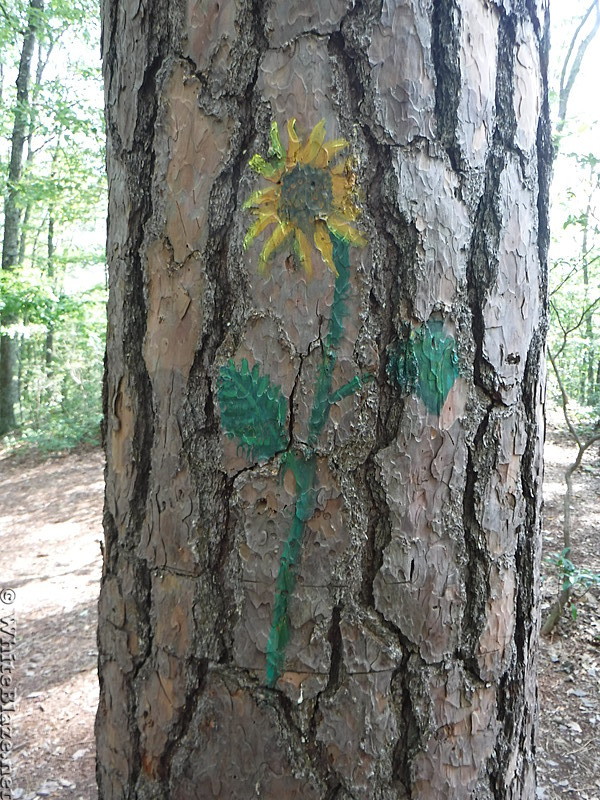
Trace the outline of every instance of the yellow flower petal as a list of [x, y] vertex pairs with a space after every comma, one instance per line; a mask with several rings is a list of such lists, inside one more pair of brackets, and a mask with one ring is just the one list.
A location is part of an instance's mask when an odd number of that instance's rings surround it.
[[344, 139], [340, 138], [338, 139], [330, 140], [324, 144], [324, 148], [328, 154], [329, 160], [330, 162], [337, 153], [349, 146], [349, 142]]
[[297, 163], [297, 155], [300, 148], [300, 141], [295, 129], [295, 125], [296, 121], [295, 118], [291, 118], [287, 123], [288, 143], [288, 149], [286, 159], [286, 165], [288, 169]]
[[274, 253], [284, 242], [293, 230], [293, 226], [288, 223], [283, 223], [276, 219], [279, 223], [270, 237], [265, 244], [261, 252], [259, 259], [259, 271], [264, 272], [267, 266], [267, 263]]
[[347, 160], [333, 166], [330, 171], [332, 175], [346, 175], [348, 171], [348, 160]]
[[325, 126], [325, 120], [321, 120], [312, 130], [307, 141], [298, 154], [298, 162], [305, 164], [312, 163], [319, 153], [325, 140], [326, 133]]
[[278, 223], [278, 217], [272, 213], [267, 215], [263, 215], [251, 225], [246, 234], [243, 243], [243, 248], [246, 249], [257, 236], [261, 233], [271, 224]]
[[352, 189], [350, 183], [345, 176], [332, 175], [331, 179], [333, 196], [335, 200], [341, 201], [348, 196]]
[[308, 238], [300, 228], [295, 228], [295, 233], [299, 256], [303, 267], [309, 279], [312, 275], [312, 266], [311, 245]]
[[261, 189], [254, 192], [247, 198], [243, 204], [243, 208], [247, 209], [265, 204], [271, 202], [276, 203], [278, 200], [279, 192], [278, 188], [270, 187], [265, 189]]
[[314, 241], [317, 248], [321, 254], [322, 258], [329, 268], [337, 278], [338, 272], [333, 259], [333, 247], [330, 235], [325, 222], [321, 220], [317, 220], [315, 224]]
[[360, 214], [360, 210], [354, 202], [354, 195], [353, 188], [346, 179], [339, 176], [332, 176], [332, 183], [333, 205], [337, 215], [342, 217], [349, 221], [355, 221]]
[[337, 217], [345, 220], [348, 222], [355, 222], [360, 215], [360, 210], [348, 200], [345, 204], [334, 203], [333, 215]]
[[339, 217], [333, 215], [327, 218], [326, 224], [330, 231], [346, 241], [347, 242], [356, 246], [364, 246], [367, 242], [365, 238], [355, 229], [344, 220]]
[[324, 143], [314, 161], [314, 166], [323, 168], [326, 167], [337, 154], [340, 151], [347, 147], [349, 143], [343, 139], [335, 139]]

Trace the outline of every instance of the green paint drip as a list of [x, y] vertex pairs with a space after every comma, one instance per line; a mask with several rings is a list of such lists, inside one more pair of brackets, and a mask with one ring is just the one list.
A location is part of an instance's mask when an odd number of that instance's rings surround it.
[[294, 515], [289, 535], [284, 546], [277, 577], [272, 622], [267, 645], [267, 686], [274, 687], [283, 671], [286, 647], [291, 634], [289, 616], [289, 598], [295, 587], [297, 569], [305, 526], [314, 513], [315, 505], [315, 495], [314, 482], [316, 470], [316, 459], [314, 449], [327, 421], [332, 402], [351, 393], [349, 388], [352, 383], [358, 389], [363, 384], [359, 378], [332, 394], [333, 373], [337, 359], [337, 351], [344, 332], [344, 320], [347, 313], [346, 301], [349, 291], [349, 278], [350, 264], [348, 243], [332, 234], [333, 258], [338, 274], [335, 285], [331, 316], [326, 337], [322, 347], [320, 364], [308, 429], [309, 455], [290, 453], [286, 458], [285, 467], [293, 473], [296, 484], [296, 498]]
[[439, 416], [447, 396], [459, 375], [458, 358], [454, 337], [444, 335], [442, 320], [432, 319], [408, 335], [407, 339], [398, 343], [390, 354], [387, 371], [390, 376], [399, 387], [403, 394], [415, 393], [419, 396], [429, 412]]
[[416, 392], [418, 381], [418, 374], [419, 366], [413, 348], [413, 340], [410, 330], [410, 326], [406, 326], [409, 330], [404, 340], [400, 340], [390, 347], [389, 355], [386, 370], [390, 380], [398, 386], [402, 395], [405, 396]]

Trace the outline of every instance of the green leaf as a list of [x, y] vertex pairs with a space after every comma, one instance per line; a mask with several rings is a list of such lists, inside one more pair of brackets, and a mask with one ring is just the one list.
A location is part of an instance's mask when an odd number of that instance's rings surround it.
[[278, 126], [276, 121], [272, 121], [270, 129], [270, 144], [268, 152], [268, 156], [280, 163], [284, 162], [285, 158], [285, 153], [280, 138]]
[[218, 385], [218, 398], [221, 411], [221, 423], [226, 434], [231, 438], [235, 438], [246, 455], [255, 460], [272, 458], [276, 453], [286, 450], [289, 440], [286, 424], [288, 404], [279, 386], [272, 384], [268, 375], [260, 375], [259, 365], [254, 365], [251, 371], [247, 359], [243, 359], [239, 369], [231, 358], [220, 370]]
[[458, 376], [458, 357], [456, 351], [456, 344], [454, 338], [445, 336], [443, 332], [443, 324], [441, 320], [431, 320], [419, 330], [414, 339], [413, 349], [418, 365], [418, 392], [429, 412], [439, 415], [448, 394]]
[[433, 319], [408, 334], [408, 338], [397, 342], [390, 352], [387, 368], [387, 373], [400, 389], [403, 394], [415, 393], [420, 397], [430, 413], [439, 415], [446, 399], [459, 374], [456, 343], [453, 337], [444, 334], [442, 321]]
[[278, 166], [271, 163], [258, 154], [255, 154], [248, 162], [251, 169], [260, 175], [268, 179], [272, 178], [279, 174], [280, 171]]

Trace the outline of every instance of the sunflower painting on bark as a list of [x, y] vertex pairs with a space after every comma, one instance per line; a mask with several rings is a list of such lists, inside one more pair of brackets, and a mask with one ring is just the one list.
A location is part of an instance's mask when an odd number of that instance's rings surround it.
[[[240, 365], [231, 358], [219, 370], [218, 392], [222, 428], [247, 460], [263, 463], [278, 458], [282, 480], [291, 473], [294, 489], [294, 501], [287, 537], [283, 543], [274, 590], [270, 627], [266, 648], [266, 683], [273, 688], [284, 671], [286, 647], [291, 637], [289, 602], [294, 591], [307, 525], [316, 512], [318, 446], [334, 405], [363, 389], [376, 376], [371, 372], [356, 375], [334, 389], [334, 372], [339, 383], [338, 361], [348, 319], [350, 290], [350, 246], [365, 246], [366, 240], [355, 225], [360, 213], [356, 195], [356, 177], [350, 157], [338, 162], [338, 155], [350, 145], [342, 138], [327, 140], [324, 120], [317, 124], [303, 142], [297, 134], [295, 118], [287, 122], [287, 151], [283, 149], [276, 121], [271, 124], [267, 158], [257, 154], [250, 159], [249, 166], [270, 184], [251, 193], [243, 206], [257, 217], [243, 238], [245, 250], [261, 235], [265, 235], [259, 257], [259, 273], [265, 273], [278, 254], [293, 255], [307, 281], [313, 278], [313, 259], [323, 264], [318, 280], [334, 280], [333, 295], [324, 336], [319, 335], [317, 365], [310, 393], [306, 434], [300, 442], [289, 423], [292, 401], [264, 370], [262, 365], [242, 357]], [[430, 414], [438, 417], [458, 374], [455, 340], [445, 334], [442, 320], [435, 319], [416, 327], [406, 324], [407, 336], [388, 350], [387, 378], [403, 394], [417, 394]]]
[[313, 275], [314, 256], [334, 275], [335, 285], [327, 332], [323, 339], [312, 397], [307, 441], [300, 447], [291, 442], [286, 422], [286, 403], [280, 388], [255, 364], [251, 367], [245, 358], [238, 367], [232, 358], [221, 368], [218, 387], [221, 421], [225, 433], [237, 442], [243, 453], [252, 460], [267, 460], [279, 455], [283, 473], [292, 472], [295, 488], [295, 506], [279, 563], [266, 656], [266, 683], [273, 687], [283, 672], [286, 646], [291, 634], [288, 608], [290, 596], [294, 590], [305, 528], [315, 511], [316, 446], [328, 419], [331, 406], [361, 389], [373, 377], [369, 374], [358, 375], [333, 391], [333, 377], [348, 310], [347, 303], [350, 287], [350, 245], [362, 246], [367, 242], [354, 225], [360, 213], [356, 201], [355, 178], [350, 159], [335, 164], [337, 155], [349, 146], [345, 139], [326, 140], [325, 121], [319, 122], [303, 142], [296, 133], [296, 120], [290, 119], [287, 124], [288, 151], [282, 147], [277, 122], [271, 124], [268, 158], [254, 154], [248, 165], [271, 185], [254, 192], [243, 205], [257, 217], [245, 235], [244, 248], [269, 229], [259, 256], [259, 272], [266, 271], [277, 253], [287, 248], [310, 279]]
[[352, 225], [359, 215], [359, 210], [355, 203], [355, 177], [349, 160], [332, 166], [331, 161], [349, 145], [345, 139], [325, 140], [326, 133], [324, 120], [313, 128], [305, 143], [301, 142], [295, 130], [296, 120], [292, 119], [287, 122], [288, 150], [284, 152], [276, 121], [271, 124], [269, 159], [256, 155], [248, 162], [251, 168], [273, 185], [254, 192], [243, 205], [259, 217], [248, 231], [244, 241], [245, 248], [271, 225], [275, 225], [260, 254], [259, 269], [264, 270], [277, 250], [289, 242], [308, 276], [312, 275], [312, 251], [314, 246], [329, 269], [337, 276], [338, 272], [334, 257], [332, 237], [337, 237], [346, 243], [361, 246], [367, 241]]

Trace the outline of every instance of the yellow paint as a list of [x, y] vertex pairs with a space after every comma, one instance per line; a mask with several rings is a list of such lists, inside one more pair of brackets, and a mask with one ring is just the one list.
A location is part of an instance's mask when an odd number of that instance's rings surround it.
[[259, 269], [264, 271], [277, 250], [288, 241], [296, 253], [307, 275], [312, 276], [312, 254], [315, 249], [327, 267], [337, 276], [338, 272], [335, 264], [331, 236], [336, 235], [352, 245], [364, 245], [367, 241], [350, 223], [354, 222], [360, 213], [355, 201], [355, 176], [349, 162], [335, 165], [331, 163], [338, 153], [349, 145], [343, 138], [326, 141], [325, 121], [321, 119], [303, 143], [296, 131], [296, 119], [290, 119], [287, 124], [288, 149], [283, 150], [276, 121], [271, 126], [271, 146], [267, 160], [259, 155], [254, 155], [248, 164], [272, 185], [254, 192], [243, 205], [257, 215], [257, 220], [249, 229], [244, 241], [245, 248], [270, 225], [274, 227], [262, 248], [259, 260]]

